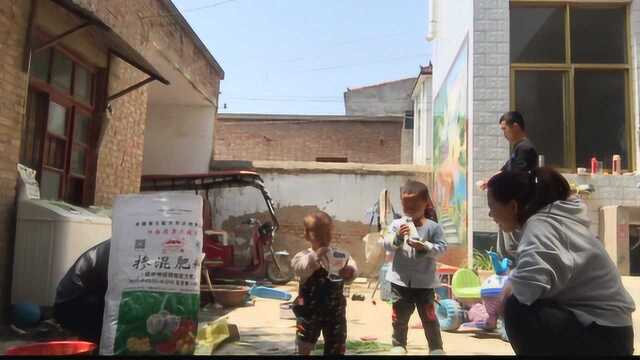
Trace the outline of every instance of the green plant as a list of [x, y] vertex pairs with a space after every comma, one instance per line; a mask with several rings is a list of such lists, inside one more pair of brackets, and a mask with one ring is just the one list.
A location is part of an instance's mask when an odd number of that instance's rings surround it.
[[[361, 354], [374, 353], [387, 352], [392, 348], [392, 344], [383, 343], [375, 341], [346, 340], [346, 349], [348, 353], [353, 354]], [[321, 355], [323, 351], [324, 343], [321, 341], [316, 344], [314, 351], [312, 351], [311, 355]]]
[[[473, 269], [476, 273], [479, 270], [492, 270], [493, 268], [492, 262], [491, 259], [486, 252], [481, 252], [475, 249], [473, 251]], [[492, 251], [492, 249], [489, 250]]]

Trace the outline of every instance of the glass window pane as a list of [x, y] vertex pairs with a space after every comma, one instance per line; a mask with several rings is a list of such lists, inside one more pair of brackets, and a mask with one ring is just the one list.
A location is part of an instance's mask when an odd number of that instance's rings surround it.
[[85, 175], [86, 161], [86, 150], [78, 147], [74, 147], [72, 151], [71, 158], [71, 173], [77, 175], [84, 176]]
[[53, 137], [47, 137], [46, 141], [45, 156], [45, 165], [58, 169], [62, 170], [64, 169], [65, 157], [66, 141]]
[[76, 65], [75, 72], [74, 92], [74, 96], [78, 99], [87, 103], [91, 103], [92, 83], [92, 78], [90, 73], [84, 68]]
[[49, 66], [50, 64], [51, 48], [37, 53], [32, 53], [30, 68], [31, 75], [35, 77], [44, 81], [48, 81]]
[[565, 166], [564, 144], [565, 140], [565, 113], [564, 109], [565, 83], [565, 73], [558, 71], [517, 71], [516, 76], [516, 110], [522, 113], [525, 120], [525, 126], [528, 136], [536, 146], [538, 152], [545, 155], [545, 162], [550, 165], [557, 166]]
[[77, 205], [82, 205], [83, 200], [84, 188], [84, 181], [81, 179], [71, 177], [67, 183], [66, 196], [66, 201], [72, 204]]
[[576, 159], [578, 167], [589, 167], [590, 159], [594, 156], [605, 163], [605, 168], [611, 168], [611, 161], [614, 154], [622, 155], [623, 168], [628, 168], [628, 143], [625, 129], [626, 121], [626, 98], [625, 75], [624, 71], [576, 71], [575, 76], [576, 140]]
[[58, 51], [54, 51], [52, 66], [51, 82], [53, 85], [66, 92], [69, 92], [71, 85], [72, 63], [70, 59], [59, 52]]
[[50, 102], [49, 107], [48, 121], [47, 130], [49, 133], [64, 137], [66, 137], [66, 108], [54, 102]]
[[626, 63], [626, 51], [625, 8], [578, 8], [571, 8], [571, 36], [572, 62], [577, 63]]
[[76, 112], [76, 116], [74, 122], [74, 133], [73, 135], [74, 141], [83, 144], [89, 144], [89, 134], [90, 124], [91, 118], [88, 116], [77, 111]]
[[565, 11], [564, 7], [518, 7], [511, 8], [510, 13], [510, 37], [511, 61], [518, 63], [565, 63], [565, 42], [564, 17]]
[[58, 173], [44, 169], [41, 176], [40, 187], [41, 194], [41, 198], [48, 200], [59, 200], [59, 194], [62, 175]]
[[25, 165], [33, 169], [37, 169], [40, 165], [40, 159], [42, 140], [42, 127], [46, 120], [41, 116], [44, 112], [42, 107], [47, 105], [46, 95], [29, 89], [27, 104], [27, 110], [26, 119], [23, 132], [22, 139], [20, 162]]

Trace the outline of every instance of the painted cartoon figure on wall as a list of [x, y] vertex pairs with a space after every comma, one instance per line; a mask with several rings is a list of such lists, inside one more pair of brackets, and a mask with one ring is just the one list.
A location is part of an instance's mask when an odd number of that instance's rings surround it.
[[444, 228], [448, 243], [466, 243], [467, 237], [467, 139], [468, 113], [468, 42], [465, 40], [450, 70], [438, 92], [434, 104], [434, 192], [441, 221]]

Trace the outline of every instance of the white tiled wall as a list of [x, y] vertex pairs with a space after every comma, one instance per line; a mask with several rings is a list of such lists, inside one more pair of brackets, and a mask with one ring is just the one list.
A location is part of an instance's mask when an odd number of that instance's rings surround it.
[[473, 80], [472, 126], [471, 133], [473, 137], [473, 175], [471, 179], [473, 186], [473, 208], [471, 220], [474, 231], [496, 231], [497, 227], [488, 216], [488, 210], [486, 202], [486, 194], [475, 187], [475, 182], [482, 179], [487, 179], [501, 168], [508, 156], [508, 145], [499, 128], [498, 121], [501, 114], [509, 110], [509, 0], [474, 0], [473, 53]]
[[[473, 111], [473, 138], [474, 142], [473, 165], [473, 182], [487, 178], [498, 171], [508, 156], [508, 145], [501, 133], [497, 124], [499, 116], [510, 108], [509, 97], [510, 60], [509, 55], [509, 0], [475, 0], [474, 5], [474, 63], [473, 84], [474, 88]], [[638, 176], [611, 176], [579, 177], [574, 174], [564, 174], [570, 182], [593, 184], [597, 191], [587, 199], [593, 224], [592, 229], [597, 233], [599, 220], [598, 211], [601, 206], [612, 205], [640, 206], [640, 189], [635, 187], [640, 180]], [[634, 112], [636, 139], [640, 139], [639, 118], [640, 105], [638, 99], [638, 75], [640, 68], [640, 0], [634, 0], [631, 6], [632, 53], [634, 66], [632, 75], [635, 85]], [[496, 226], [488, 216], [488, 209], [486, 203], [486, 194], [474, 187], [472, 222], [474, 231], [496, 231]], [[636, 140], [636, 168], [640, 170], [640, 149]]]
[[593, 185], [595, 189], [594, 193], [584, 198], [588, 206], [589, 212], [589, 216], [592, 222], [591, 227], [592, 231], [597, 234], [599, 233], [599, 209], [603, 206], [613, 205], [632, 206], [640, 206], [640, 190], [637, 186], [640, 181], [640, 176], [606, 176], [602, 175], [590, 176], [578, 176], [574, 174], [564, 174], [565, 178], [570, 182], [578, 184], [589, 184]]

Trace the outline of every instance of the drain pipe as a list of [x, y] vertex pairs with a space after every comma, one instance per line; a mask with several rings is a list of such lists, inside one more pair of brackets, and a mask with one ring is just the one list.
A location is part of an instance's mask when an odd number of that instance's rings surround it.
[[426, 40], [430, 42], [434, 40], [436, 36], [436, 23], [437, 25], [436, 16], [436, 1], [438, 0], [429, 0], [429, 19], [428, 30], [426, 38]]

